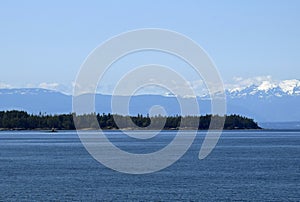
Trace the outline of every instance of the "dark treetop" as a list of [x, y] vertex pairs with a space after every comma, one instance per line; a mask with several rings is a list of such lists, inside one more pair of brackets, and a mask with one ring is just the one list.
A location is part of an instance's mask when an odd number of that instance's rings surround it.
[[[72, 130], [76, 129], [74, 125], [74, 116], [76, 123], [79, 123], [80, 129], [88, 128], [93, 129], [97, 128], [98, 123], [102, 129], [117, 129], [121, 128], [136, 129], [162, 129], [155, 126], [161, 126], [161, 123], [165, 123], [163, 129], [178, 129], [181, 122], [184, 123], [184, 127], [188, 129], [196, 125], [201, 130], [208, 130], [212, 115], [198, 116], [167, 116], [169, 117], [159, 116], [151, 117], [138, 114], [137, 116], [126, 116], [107, 114], [91, 114], [75, 116], [75, 114], [45, 115], [40, 113], [39, 115], [30, 114], [26, 112], [13, 110], [14, 111], [0, 111], [0, 129], [19, 129], [17, 130], [26, 129], [45, 129]], [[225, 116], [226, 119], [224, 129], [261, 129], [256, 122], [252, 119], [236, 115]], [[218, 120], [223, 118], [219, 116], [214, 116]], [[118, 127], [115, 121], [117, 117], [118, 119]], [[96, 122], [92, 120], [97, 120]]]

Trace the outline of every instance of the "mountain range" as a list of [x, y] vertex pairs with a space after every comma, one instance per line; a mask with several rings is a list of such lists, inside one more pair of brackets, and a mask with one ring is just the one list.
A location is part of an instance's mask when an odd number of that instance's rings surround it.
[[[264, 81], [257, 85], [253, 84], [245, 87], [235, 87], [226, 90], [227, 108], [227, 114], [238, 114], [252, 118], [258, 122], [275, 122], [296, 121], [300, 121], [300, 80], [288, 80], [276, 84], [269, 81]], [[0, 110], [10, 110], [14, 109], [27, 111], [34, 114], [43, 113], [51, 114], [72, 113], [72, 96], [57, 91], [38, 88], [20, 88], [18, 89], [0, 89]], [[143, 114], [147, 114], [153, 105], [159, 105], [165, 108], [166, 114], [171, 115], [181, 114], [180, 107], [178, 102], [176, 96], [150, 95], [136, 95], [131, 97], [129, 111], [131, 115]], [[111, 112], [111, 95], [95, 94], [95, 111], [101, 113], [107, 113]], [[201, 114], [210, 114], [210, 100], [207, 94], [197, 98], [199, 105]], [[126, 97], [118, 96], [122, 99]]]

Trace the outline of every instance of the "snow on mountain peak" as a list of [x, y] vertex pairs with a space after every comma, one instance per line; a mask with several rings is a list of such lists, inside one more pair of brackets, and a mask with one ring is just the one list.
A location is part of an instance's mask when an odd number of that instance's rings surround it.
[[281, 97], [284, 95], [300, 95], [300, 80], [295, 79], [289, 80], [278, 81], [274, 81], [271, 77], [267, 76], [268, 77], [260, 77], [247, 79], [243, 79], [235, 80], [235, 83], [231, 85], [227, 85], [227, 90], [231, 96], [237, 96], [239, 97], [249, 95], [258, 95], [262, 97], [265, 97], [262, 95], [270, 96], [274, 96]]
[[283, 90], [282, 91], [290, 95], [294, 93], [298, 93], [293, 91], [296, 89], [294, 88], [300, 87], [300, 81], [295, 79], [291, 80], [285, 80], [279, 83], [279, 87]]
[[263, 81], [257, 88], [258, 90], [263, 91], [267, 91], [271, 89], [276, 88], [277, 86], [276, 84], [270, 81]]

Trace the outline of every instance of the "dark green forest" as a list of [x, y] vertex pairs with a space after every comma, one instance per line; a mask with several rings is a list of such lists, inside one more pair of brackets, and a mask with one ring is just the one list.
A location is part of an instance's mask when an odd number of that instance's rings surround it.
[[[144, 129], [161, 129], [162, 127], [165, 129], [177, 129], [183, 125], [187, 128], [197, 125], [199, 130], [208, 130], [212, 116], [213, 115], [197, 116], [167, 116], [169, 117], [158, 116], [152, 117], [140, 115], [134, 116], [124, 116], [108, 114], [91, 114], [87, 115], [73, 116], [74, 114], [46, 115], [48, 114], [30, 114], [24, 111], [11, 110], [13, 111], [0, 111], [0, 129], [5, 130], [31, 130], [35, 129], [46, 130], [75, 130], [74, 119], [78, 125], [77, 129], [90, 128], [90, 129], [97, 128], [98, 124], [103, 129], [117, 129], [121, 128]], [[256, 122], [252, 119], [237, 115], [225, 116], [226, 120], [224, 125], [224, 129], [261, 129]], [[223, 117], [215, 116], [213, 117], [217, 120], [221, 120]], [[117, 124], [114, 120], [118, 120]]]

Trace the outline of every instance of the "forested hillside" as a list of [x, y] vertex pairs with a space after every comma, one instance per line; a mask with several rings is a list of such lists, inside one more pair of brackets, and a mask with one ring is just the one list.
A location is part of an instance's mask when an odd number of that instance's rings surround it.
[[[75, 116], [77, 123], [79, 123], [81, 129], [86, 128], [96, 128], [98, 123], [102, 129], [107, 129], [130, 128], [135, 129], [139, 128], [152, 129], [161, 129], [161, 124], [164, 123], [163, 129], [178, 129], [181, 122], [185, 129], [186, 128], [192, 127], [198, 124], [199, 121], [198, 129], [203, 130], [208, 129], [212, 115], [200, 116], [201, 117], [193, 116], [171, 116], [167, 117], [159, 116], [152, 117], [140, 115], [134, 116], [124, 116], [108, 114], [91, 114], [85, 115]], [[75, 128], [73, 117], [73, 114], [66, 114], [54, 115], [40, 114], [38, 115], [30, 114], [24, 111], [18, 111], [15, 110], [11, 111], [0, 111], [0, 129], [42, 129], [49, 130], [47, 129], [70, 130], [74, 130]], [[226, 116], [226, 119], [224, 129], [260, 129], [257, 123], [252, 119], [236, 115]], [[92, 121], [95, 116], [97, 117], [97, 123]], [[223, 117], [215, 116], [216, 119], [221, 119]], [[120, 124], [116, 124], [115, 119], [117, 119]]]

